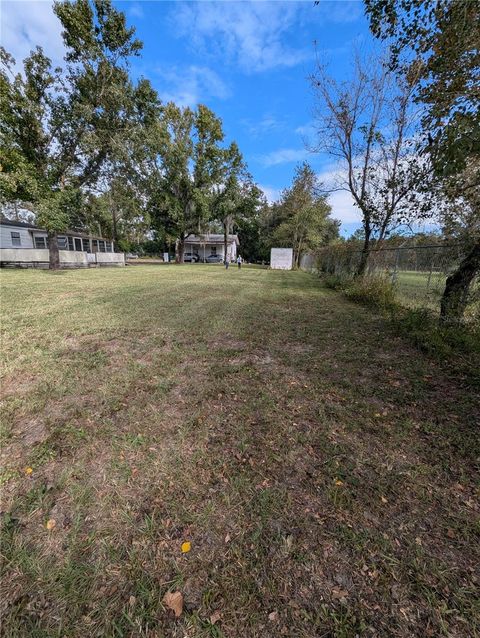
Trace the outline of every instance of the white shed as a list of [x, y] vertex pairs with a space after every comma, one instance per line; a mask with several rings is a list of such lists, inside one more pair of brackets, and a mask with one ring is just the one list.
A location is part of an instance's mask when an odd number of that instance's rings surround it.
[[271, 248], [270, 266], [272, 269], [291, 270], [293, 267], [293, 248]]

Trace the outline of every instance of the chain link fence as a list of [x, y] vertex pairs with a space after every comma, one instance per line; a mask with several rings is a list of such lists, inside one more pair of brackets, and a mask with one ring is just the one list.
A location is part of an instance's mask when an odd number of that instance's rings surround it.
[[[371, 277], [382, 278], [393, 286], [397, 301], [403, 306], [426, 308], [439, 311], [440, 300], [444, 290], [447, 276], [454, 271], [465, 254], [464, 247], [459, 244], [441, 244], [437, 245], [398, 246], [371, 250], [366, 274]], [[301, 268], [308, 271], [332, 276], [347, 280], [353, 277], [358, 268], [362, 251], [347, 245], [334, 245], [323, 248], [316, 253], [303, 255], [301, 261]], [[480, 283], [478, 277], [470, 291], [468, 313], [480, 318]]]

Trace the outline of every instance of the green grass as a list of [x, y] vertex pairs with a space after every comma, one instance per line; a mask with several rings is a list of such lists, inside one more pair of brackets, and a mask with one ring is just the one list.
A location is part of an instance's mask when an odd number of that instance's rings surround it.
[[[3, 637], [32, 636], [251, 637], [456, 636], [480, 636], [477, 567], [480, 559], [478, 514], [479, 400], [465, 368], [460, 373], [410, 346], [383, 318], [304, 273], [205, 266], [138, 266], [121, 269], [1, 272], [3, 369], [1, 448], [3, 585], [0, 592]], [[185, 609], [178, 620], [161, 603], [166, 591], [182, 591]], [[181, 544], [189, 539], [192, 551], [182, 555]], [[48, 532], [46, 522], [53, 519], [56, 525]]]
[[396, 289], [395, 291], [398, 302], [407, 307], [426, 307], [438, 312], [441, 298], [445, 286], [446, 276], [442, 273], [432, 272], [431, 276], [428, 272], [410, 271], [399, 271], [397, 275]]

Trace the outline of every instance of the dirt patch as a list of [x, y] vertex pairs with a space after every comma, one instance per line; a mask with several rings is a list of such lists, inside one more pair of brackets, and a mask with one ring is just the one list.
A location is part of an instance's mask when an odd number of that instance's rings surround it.
[[235, 338], [231, 335], [227, 333], [218, 335], [214, 338], [207, 341], [210, 348], [216, 349], [227, 350], [232, 350], [241, 351], [246, 350], [248, 346], [247, 342]]
[[21, 375], [18, 374], [14, 376], [7, 376], [0, 380], [0, 400], [4, 399], [11, 396], [25, 395], [33, 390], [38, 380], [37, 376], [26, 373], [22, 373]]
[[269, 354], [251, 354], [246, 356], [235, 357], [228, 360], [229, 364], [232, 366], [269, 366], [275, 364], [275, 359]]

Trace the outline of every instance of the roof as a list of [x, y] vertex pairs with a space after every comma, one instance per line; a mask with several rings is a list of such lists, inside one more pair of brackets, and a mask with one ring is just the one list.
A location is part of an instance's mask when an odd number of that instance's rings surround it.
[[[185, 240], [186, 243], [224, 243], [224, 234], [207, 233], [202, 235], [192, 235], [188, 236]], [[227, 241], [230, 243], [235, 243], [239, 245], [238, 235], [234, 234], [229, 234], [227, 237]]]
[[[46, 233], [46, 229], [41, 228], [33, 224], [25, 222], [12, 220], [2, 217], [0, 221], [0, 226], [5, 226], [28, 229]], [[112, 241], [108, 238], [97, 234], [73, 230], [58, 231], [59, 236], [65, 235], [69, 235], [78, 237], [82, 237], [94, 239], [99, 239], [108, 241]]]
[[24, 228], [29, 228], [31, 229], [42, 230], [35, 225], [27, 222], [26, 222], [11, 220], [10, 220], [6, 218], [1, 218], [0, 223], [1, 225], [17, 227]]

